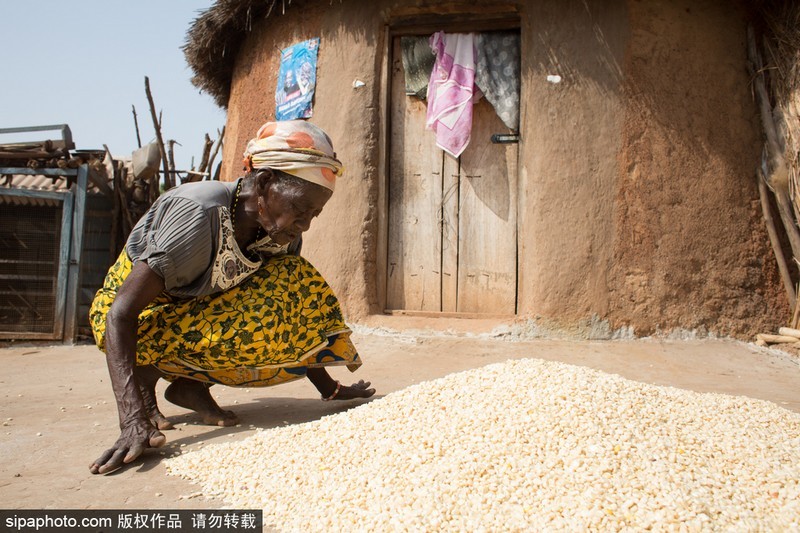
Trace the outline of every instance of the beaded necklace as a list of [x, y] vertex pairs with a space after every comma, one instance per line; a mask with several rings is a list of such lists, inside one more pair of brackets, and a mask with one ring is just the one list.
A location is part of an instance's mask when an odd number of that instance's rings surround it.
[[[237, 185], [232, 205], [231, 218], [231, 223], [234, 230], [234, 236], [235, 234], [235, 229], [236, 211], [238, 203], [239, 197], [242, 187], [243, 179], [240, 179]], [[259, 225], [254, 242], [258, 242], [259, 240], [263, 238], [263, 228]], [[247, 253], [250, 251], [246, 249], [242, 252], [250, 257], [254, 252]], [[254, 255], [258, 255], [256, 251]]]
[[238, 202], [243, 180], [239, 180], [235, 192], [231, 210], [232, 225], [235, 227], [235, 219]]

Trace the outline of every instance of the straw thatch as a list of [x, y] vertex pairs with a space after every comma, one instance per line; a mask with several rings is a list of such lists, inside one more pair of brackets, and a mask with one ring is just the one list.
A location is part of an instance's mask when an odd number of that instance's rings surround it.
[[[749, 54], [754, 86], [764, 128], [764, 145], [762, 165], [758, 172], [761, 187], [764, 215], [789, 300], [795, 306], [791, 326], [796, 329], [800, 320], [800, 269], [800, 231], [797, 226], [800, 219], [800, 4], [792, 0], [765, 0], [756, 3], [760, 17], [760, 38], [756, 39], [751, 32]], [[765, 201], [766, 184], [769, 188], [781, 222], [780, 226], [772, 219], [770, 202]], [[792, 261], [786, 259], [785, 248], [777, 238], [778, 230], [787, 237]], [[756, 341], [764, 345], [773, 344], [774, 335], [763, 335]], [[796, 347], [800, 341], [789, 343]]]
[[765, 11], [765, 21], [768, 29], [764, 40], [764, 44], [771, 100], [774, 109], [773, 113], [779, 132], [780, 148], [783, 152], [790, 188], [796, 222], [800, 219], [800, 3], [791, 1], [777, 3], [776, 8]]
[[187, 39], [183, 49], [188, 63], [195, 74], [191, 81], [195, 86], [211, 95], [220, 107], [227, 108], [230, 87], [235, 61], [239, 48], [256, 21], [266, 18], [275, 13], [282, 15], [290, 5], [303, 4], [302, 0], [218, 0], [213, 6], [201, 14], [194, 22], [187, 33]]
[[771, 91], [779, 104], [787, 108], [794, 97], [795, 101], [800, 90], [800, 4], [792, 1], [776, 1], [762, 8], [765, 26], [765, 43], [770, 70], [770, 83]]

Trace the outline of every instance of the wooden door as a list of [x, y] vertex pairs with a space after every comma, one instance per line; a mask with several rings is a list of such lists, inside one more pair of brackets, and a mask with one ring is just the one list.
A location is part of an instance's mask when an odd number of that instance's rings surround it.
[[437, 147], [433, 132], [425, 128], [426, 102], [405, 95], [403, 70], [398, 39], [394, 39], [393, 50], [391, 98], [391, 135], [390, 146], [387, 284], [387, 308], [393, 310], [495, 314], [514, 314], [516, 310], [517, 250], [516, 205], [517, 144], [492, 144], [492, 134], [510, 133], [497, 116], [492, 106], [484, 99], [474, 105], [471, 143], [457, 160]]

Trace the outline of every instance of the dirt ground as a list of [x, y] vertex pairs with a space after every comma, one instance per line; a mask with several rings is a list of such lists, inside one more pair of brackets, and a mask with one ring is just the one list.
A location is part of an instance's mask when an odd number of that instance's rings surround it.
[[[162, 411], [178, 425], [167, 433], [167, 447], [149, 452], [132, 466], [107, 476], [92, 476], [87, 465], [118, 437], [117, 417], [103, 356], [93, 345], [45, 346], [27, 344], [1, 348], [3, 401], [0, 405], [3, 438], [0, 442], [0, 508], [27, 509], [81, 509], [85, 508], [140, 509], [221, 508], [223, 501], [202, 499], [197, 486], [166, 474], [162, 459], [206, 444], [244, 439], [259, 429], [306, 422], [354, 407], [358, 402], [322, 402], [306, 379], [269, 389], [239, 389], [215, 387], [212, 391], [222, 407], [236, 410], [243, 422], [237, 427], [219, 428], [200, 425], [193, 413], [164, 402]], [[452, 330], [445, 334], [428, 331], [360, 327], [354, 335], [365, 365], [352, 376], [345, 368], [333, 368], [333, 376], [344, 381], [370, 379], [378, 391], [376, 398], [407, 386], [455, 372], [516, 358], [540, 358], [587, 366], [640, 381], [700, 391], [742, 395], [768, 400], [800, 413], [800, 359], [781, 352], [735, 341], [719, 340], [687, 341], [647, 340], [621, 341], [511, 340], [488, 333], [469, 334]]]

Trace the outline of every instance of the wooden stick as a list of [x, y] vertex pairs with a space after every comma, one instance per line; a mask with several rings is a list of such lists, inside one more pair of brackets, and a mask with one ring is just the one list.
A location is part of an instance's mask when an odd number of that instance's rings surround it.
[[120, 200], [118, 191], [120, 187], [117, 166], [111, 155], [110, 151], [107, 145], [103, 144], [106, 153], [111, 160], [112, 174], [113, 198], [113, 202], [110, 239], [109, 246], [109, 252], [110, 258], [113, 262], [117, 253], [117, 240], [119, 228], [119, 220], [121, 215]]
[[200, 176], [206, 174], [206, 169], [208, 165], [209, 157], [212, 145], [213, 144], [208, 134], [206, 132], [204, 140], [204, 146], [201, 161], [197, 169], [197, 171], [189, 174], [184, 182], [192, 182], [199, 181], [203, 178]]
[[218, 130], [218, 138], [212, 151], [207, 166], [207, 170], [211, 170], [213, 168], [213, 164], [216, 157], [223, 142], [225, 131], [224, 125], [221, 130]]
[[767, 219], [769, 211], [767, 196], [763, 189], [764, 183], [773, 191], [781, 221], [790, 243], [794, 260], [800, 259], [800, 236], [789, 193], [789, 175], [773, 114], [766, 87], [762, 57], [758, 51], [752, 26], [748, 26], [747, 32], [748, 42], [748, 68], [752, 78], [766, 140], [759, 186], [763, 213], [768, 223], [768, 229], [771, 243], [778, 262], [780, 272], [793, 312], [792, 326], [797, 326], [797, 322], [800, 317], [798, 313], [797, 296], [785, 258], [780, 248], [774, 223]]
[[766, 139], [766, 145], [770, 157], [772, 172], [767, 174], [768, 185], [773, 189], [777, 188], [788, 192], [788, 174], [783, 153], [779, 143], [777, 130], [772, 113], [772, 108], [766, 88], [762, 58], [758, 51], [752, 26], [749, 26], [747, 31], [748, 37], [748, 69], [752, 77], [760, 112], [760, 116]]
[[14, 151], [10, 152], [6, 151], [0, 151], [0, 158], [9, 159], [34, 159], [57, 158], [64, 157], [64, 153], [60, 151], [55, 152], [39, 151]]
[[129, 191], [127, 178], [128, 174], [127, 168], [123, 166], [120, 169], [120, 192], [122, 203], [122, 211], [124, 216], [123, 221], [123, 241], [125, 241], [132, 230], [134, 226], [135, 222], [131, 213], [128, 201], [128, 191]]
[[[795, 220], [800, 220], [800, 194], [798, 194], [798, 190], [796, 170], [793, 167], [790, 176], [790, 198], [793, 209]], [[794, 162], [789, 166], [796, 166], [799, 162]]]
[[176, 168], [174, 160], [174, 146], [177, 142], [172, 139], [168, 139], [168, 160], [171, 172], [174, 173]]
[[142, 146], [139, 128], [137, 114], [135, 108], [135, 107], [132, 103], [132, 111], [135, 128], [137, 142], [138, 148], [141, 148]]
[[800, 341], [800, 329], [791, 328], [785, 327], [781, 327], [778, 331], [780, 336], [791, 336], [796, 338]]
[[[174, 161], [171, 161], [168, 154], [167, 160], [169, 167], [169, 171], [164, 177], [164, 190], [168, 190], [175, 186], [176, 182], [175, 174], [177, 173], [175, 168]], [[159, 129], [161, 129], [163, 123], [162, 120], [162, 115], [163, 111], [159, 109], [158, 120]]]
[[182, 171], [178, 171], [188, 174], [195, 175], [203, 177], [208, 177], [210, 173], [206, 172], [199, 172], [192, 170], [186, 170]]
[[769, 150], [767, 145], [762, 152], [761, 171], [761, 176], [766, 184], [774, 194], [776, 204], [778, 208], [778, 212], [792, 251], [793, 257], [796, 262], [800, 256], [800, 231], [795, 221], [794, 212], [789, 195], [788, 190], [780, 186], [776, 186], [775, 173], [774, 171], [771, 177], [767, 174], [770, 172], [768, 160], [769, 156]]
[[786, 191], [778, 189], [773, 189], [779, 213], [791, 247], [795, 261], [800, 257], [800, 231], [794, 218], [790, 200]]
[[200, 172], [205, 172], [209, 162], [210, 152], [213, 144], [208, 134], [206, 132], [204, 139], [204, 145], [201, 160], [197, 170]]
[[756, 335], [757, 340], [759, 339], [771, 344], [784, 344], [791, 343], [800, 342], [796, 337], [790, 336], [781, 335], [761, 334]]
[[64, 151], [74, 149], [74, 143], [73, 143], [59, 139], [55, 140], [49, 139], [48, 140], [40, 141], [4, 143], [0, 143], [0, 149], [10, 151], [40, 150], [48, 152], [59, 151]]
[[[800, 325], [800, 305], [796, 305], [794, 311], [790, 326], [791, 326], [791, 328], [797, 329]], [[800, 290], [800, 284], [799, 283], [796, 290]]]
[[208, 172], [200, 172], [193, 170], [185, 170], [177, 169], [168, 171], [172, 174], [194, 174], [204, 176], [208, 176]]
[[748, 69], [753, 77], [753, 82], [760, 111], [761, 120], [766, 139], [766, 149], [769, 166], [762, 163], [762, 167], [768, 167], [764, 172], [764, 176], [769, 187], [774, 193], [782, 222], [788, 236], [795, 260], [800, 258], [800, 231], [795, 220], [789, 196], [788, 172], [786, 163], [772, 112], [772, 108], [766, 88], [762, 58], [758, 51], [752, 26], [748, 30]]
[[796, 309], [796, 294], [787, 262], [785, 256], [781, 247], [779, 238], [771, 212], [765, 180], [760, 168], [757, 173], [757, 178], [763, 217], [766, 223], [769, 239], [775, 256], [777, 261], [779, 270], [791, 308]]
[[121, 214], [121, 203], [118, 191], [120, 187], [119, 182], [118, 171], [115, 164], [112, 164], [113, 169], [113, 179], [112, 183], [114, 188], [113, 205], [112, 211], [111, 230], [109, 246], [109, 259], [113, 262], [118, 254], [118, 243]]
[[[154, 126], [157, 142], [162, 160], [162, 166], [164, 173], [167, 189], [171, 184], [169, 174], [169, 165], [161, 132], [160, 122], [157, 117], [154, 103], [150, 88], [149, 78], [145, 75], [145, 89], [150, 108], [151, 116]], [[150, 197], [151, 203], [155, 201], [159, 194], [157, 177], [157, 173], [154, 178], [155, 186], [151, 184]]]

